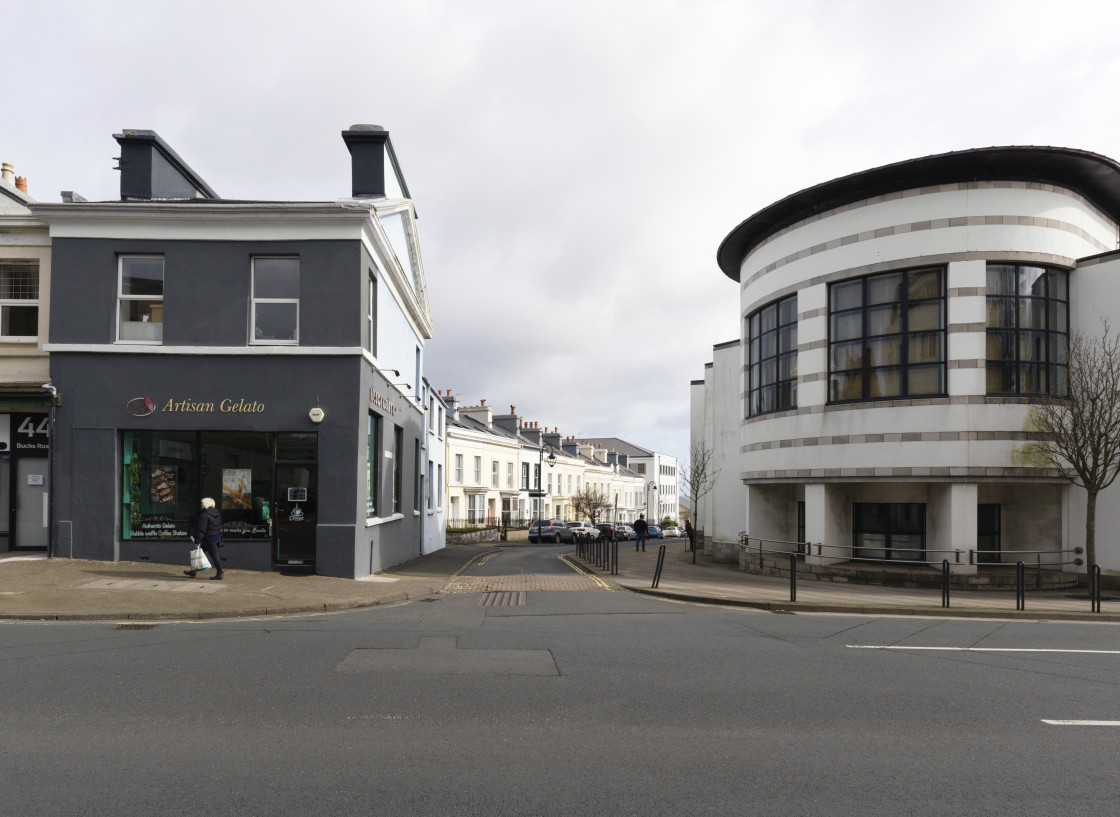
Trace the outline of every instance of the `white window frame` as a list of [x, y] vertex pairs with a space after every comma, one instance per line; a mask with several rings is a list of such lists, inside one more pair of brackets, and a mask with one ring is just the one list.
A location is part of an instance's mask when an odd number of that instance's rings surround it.
[[29, 270], [33, 269], [35, 273], [35, 284], [36, 298], [0, 298], [0, 309], [11, 307], [18, 308], [36, 308], [36, 332], [31, 335], [16, 335], [0, 334], [0, 340], [7, 342], [15, 342], [34, 341], [38, 339], [39, 311], [40, 301], [39, 274], [40, 266], [38, 260], [10, 259], [0, 258], [0, 265], [7, 265], [25, 267]]
[[[372, 356], [376, 357], [377, 351], [376, 337], [377, 317], [377, 280], [374, 272], [369, 270], [369, 289], [367, 299], [367, 314], [366, 318], [368, 334], [366, 349]], [[297, 308], [297, 338], [298, 336], [298, 306]]]
[[458, 485], [463, 483], [463, 454], [455, 454], [455, 481]]
[[491, 477], [491, 487], [495, 488], [499, 488], [499, 462], [495, 460], [492, 460]]
[[474, 483], [477, 485], [482, 485], [482, 456], [474, 456]]
[[[299, 346], [300, 309], [300, 298], [257, 298], [255, 293], [256, 275], [256, 261], [261, 260], [293, 260], [300, 264], [300, 256], [280, 255], [251, 256], [250, 306], [250, 334], [249, 341], [250, 345], [266, 345], [270, 346], [283, 345]], [[282, 304], [295, 304], [296, 310], [294, 339], [256, 339], [256, 321], [257, 305], [269, 303]], [[302, 267], [299, 273], [302, 277]]]
[[151, 339], [129, 339], [121, 337], [121, 323], [120, 316], [122, 303], [133, 301], [154, 301], [158, 299], [151, 295], [123, 295], [123, 268], [126, 260], [131, 259], [159, 260], [163, 266], [163, 285], [158, 300], [161, 305], [161, 318], [164, 293], [166, 286], [166, 271], [165, 256], [157, 254], [121, 254], [118, 258], [116, 326], [115, 333], [115, 342], [129, 344], [154, 345], [162, 345], [163, 326], [164, 322], [162, 318], [158, 323], [160, 330], [160, 337]]

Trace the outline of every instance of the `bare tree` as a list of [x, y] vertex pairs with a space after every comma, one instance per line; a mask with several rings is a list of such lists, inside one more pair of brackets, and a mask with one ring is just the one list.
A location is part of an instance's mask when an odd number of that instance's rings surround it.
[[[700, 499], [712, 490], [719, 475], [719, 469], [714, 468], [714, 451], [701, 439], [691, 444], [688, 461], [680, 466], [681, 482], [686, 491], [690, 501], [694, 535], [699, 533], [698, 524], [700, 520], [698, 509]], [[693, 562], [695, 564], [696, 554], [695, 542], [692, 542]]]
[[1048, 398], [1030, 408], [1030, 417], [1035, 427], [1046, 435], [1046, 439], [1031, 446], [1037, 462], [1041, 465], [1057, 468], [1063, 476], [1087, 491], [1087, 511], [1085, 537], [1086, 559], [1090, 569], [1096, 562], [1096, 507], [1098, 494], [1113, 483], [1120, 469], [1120, 337], [1112, 336], [1107, 321], [1103, 321], [1103, 336], [1092, 339], [1081, 333], [1071, 334], [1068, 343], [1068, 391], [1067, 396]]
[[594, 523], [599, 522], [599, 517], [609, 509], [612, 505], [609, 495], [589, 485], [585, 485], [573, 495], [572, 502], [577, 518], [581, 519], [585, 518]]

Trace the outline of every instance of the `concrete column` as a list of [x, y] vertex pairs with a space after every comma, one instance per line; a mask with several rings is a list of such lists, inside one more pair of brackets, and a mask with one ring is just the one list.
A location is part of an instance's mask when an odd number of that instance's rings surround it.
[[944, 559], [948, 558], [953, 574], [977, 574], [977, 564], [970, 564], [969, 552], [977, 547], [977, 518], [978, 486], [974, 483], [945, 483], [930, 485], [926, 517], [926, 541], [927, 555], [931, 566], [940, 567]]
[[[842, 485], [822, 484], [806, 484], [805, 489], [805, 534], [810, 546], [810, 554], [805, 558], [808, 564], [824, 565], [847, 561], [850, 554], [850, 503], [847, 492]], [[818, 551], [818, 544], [823, 546]]]

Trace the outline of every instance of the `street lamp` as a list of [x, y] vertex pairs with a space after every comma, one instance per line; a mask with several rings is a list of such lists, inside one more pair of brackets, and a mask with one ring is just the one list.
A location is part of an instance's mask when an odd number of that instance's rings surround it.
[[550, 468], [554, 468], [557, 461], [555, 452], [556, 448], [542, 439], [541, 443], [537, 476], [538, 485], [537, 492], [539, 503], [537, 518], [542, 520], [547, 517], [544, 512], [544, 499], [545, 495], [543, 485], [543, 471], [544, 453], [546, 446], [550, 451], [548, 458], [548, 464]]

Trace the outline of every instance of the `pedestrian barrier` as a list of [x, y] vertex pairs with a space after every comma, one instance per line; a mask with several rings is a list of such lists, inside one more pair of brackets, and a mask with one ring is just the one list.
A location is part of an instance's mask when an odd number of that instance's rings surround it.
[[666, 544], [661, 544], [659, 548], [658, 556], [651, 588], [655, 589], [659, 586], [662, 570], [664, 565], [666, 550]]

